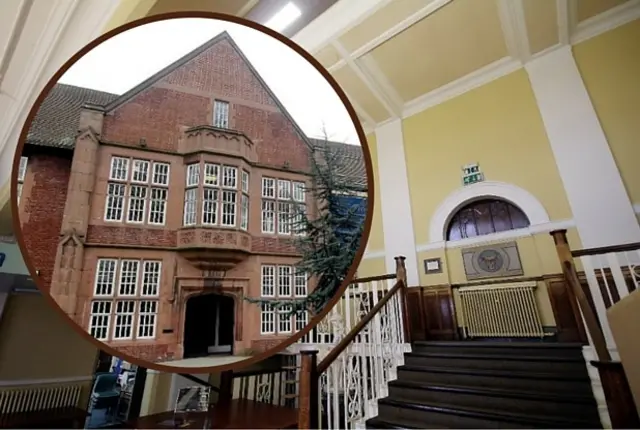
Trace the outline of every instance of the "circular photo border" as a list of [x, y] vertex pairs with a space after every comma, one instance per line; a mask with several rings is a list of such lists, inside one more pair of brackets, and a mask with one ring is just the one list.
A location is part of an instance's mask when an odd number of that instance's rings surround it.
[[[292, 40], [273, 30], [255, 22], [240, 17], [214, 12], [171, 12], [143, 18], [130, 22], [109, 31], [90, 42], [68, 59], [48, 81], [31, 108], [21, 132], [14, 156], [11, 178], [11, 198], [12, 220], [14, 233], [25, 263], [37, 287], [53, 307], [73, 328], [82, 337], [110, 355], [121, 358], [137, 366], [162, 372], [198, 374], [238, 370], [259, 362], [281, 352], [310, 332], [332, 309], [340, 300], [351, 281], [362, 259], [371, 230], [374, 206], [374, 190], [373, 165], [364, 130], [352, 105], [344, 92], [328, 71], [310, 54]], [[88, 332], [73, 321], [68, 316], [43, 286], [26, 248], [19, 217], [19, 209], [17, 201], [18, 167], [30, 127], [41, 105], [51, 90], [66, 71], [91, 50], [112, 37], [131, 29], [147, 24], [178, 18], [203, 18], [230, 22], [251, 28], [278, 40], [306, 59], [325, 79], [332, 87], [344, 105], [355, 127], [363, 153], [367, 183], [367, 211], [360, 246], [344, 281], [332, 299], [327, 303], [322, 311], [311, 319], [307, 326], [272, 348], [243, 360], [223, 365], [206, 367], [183, 367], [166, 365], [143, 360], [121, 352], [103, 342], [96, 339]]]

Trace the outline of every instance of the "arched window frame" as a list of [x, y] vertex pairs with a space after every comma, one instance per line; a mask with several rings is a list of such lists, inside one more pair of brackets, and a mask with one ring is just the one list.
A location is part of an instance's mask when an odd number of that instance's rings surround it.
[[449, 218], [446, 225], [445, 237], [447, 241], [455, 241], [485, 236], [497, 233], [530, 227], [530, 221], [525, 212], [512, 202], [504, 199], [492, 197], [484, 198], [475, 199], [460, 206]]

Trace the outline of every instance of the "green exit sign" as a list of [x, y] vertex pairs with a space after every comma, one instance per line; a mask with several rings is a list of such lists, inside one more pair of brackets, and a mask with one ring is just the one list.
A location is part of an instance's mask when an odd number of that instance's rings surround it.
[[468, 175], [463, 177], [463, 183], [464, 185], [468, 185], [483, 181], [483, 175], [480, 173], [476, 173], [474, 174]]
[[469, 164], [463, 167], [462, 168], [463, 174], [462, 179], [463, 177], [463, 185], [469, 185], [477, 183], [483, 181], [484, 177], [480, 170], [479, 166], [476, 162], [476, 164]]

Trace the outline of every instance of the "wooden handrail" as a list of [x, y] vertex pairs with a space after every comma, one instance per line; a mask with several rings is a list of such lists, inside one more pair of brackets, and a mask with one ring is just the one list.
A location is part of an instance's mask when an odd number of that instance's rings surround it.
[[398, 280], [391, 290], [388, 291], [385, 295], [350, 331], [327, 355], [318, 365], [318, 374], [325, 372], [328, 368], [347, 347], [353, 342], [356, 337], [396, 293], [403, 287], [403, 280]]
[[637, 243], [632, 243], [617, 245], [603, 247], [582, 249], [578, 250], [572, 250], [570, 254], [574, 257], [579, 257], [596, 255], [600, 255], [619, 252], [624, 252], [640, 250], [640, 242], [635, 242]]
[[386, 280], [396, 279], [397, 275], [396, 273], [393, 273], [389, 274], [374, 276], [362, 278], [352, 279], [351, 284], [363, 283], [375, 281]]
[[577, 313], [576, 320], [580, 322], [580, 310], [581, 312], [588, 332], [599, 360], [602, 361], [610, 361], [611, 357], [606, 345], [606, 341], [602, 330], [598, 322], [595, 310], [592, 307], [586, 295], [578, 278], [569, 244], [567, 239], [566, 230], [556, 230], [549, 233], [554, 239], [557, 254], [567, 282], [569, 286], [568, 291], [569, 295], [575, 300], [579, 308], [573, 311]]

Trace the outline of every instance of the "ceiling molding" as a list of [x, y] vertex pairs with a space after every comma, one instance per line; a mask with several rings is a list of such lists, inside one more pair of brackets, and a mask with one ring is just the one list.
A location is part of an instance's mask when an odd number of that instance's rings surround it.
[[577, 18], [577, 0], [556, 0], [557, 25], [558, 29], [559, 45], [566, 45], [570, 44], [571, 35], [575, 29]]
[[347, 65], [365, 85], [374, 96], [383, 106], [387, 111], [390, 116], [399, 117], [401, 110], [401, 102], [399, 105], [395, 105], [388, 95], [383, 91], [381, 87], [369, 73], [365, 69], [362, 63], [357, 63], [354, 59], [350, 57], [346, 49], [337, 41], [333, 41], [331, 44], [346, 63]]
[[374, 49], [407, 29], [451, 2], [453, 0], [432, 0], [429, 4], [401, 21], [395, 25], [381, 33], [381, 34], [355, 50], [351, 54], [351, 58], [358, 58], [368, 53]]
[[406, 103], [404, 108], [402, 117], [407, 118], [429, 108], [454, 98], [465, 93], [511, 73], [523, 67], [521, 61], [509, 57], [505, 57], [478, 70], [436, 89], [414, 99]]
[[522, 0], [497, 0], [498, 8], [501, 26], [508, 52], [511, 57], [520, 60], [523, 64], [530, 60], [531, 56], [531, 51], [527, 31], [524, 8]]
[[571, 37], [571, 44], [574, 45], [594, 37], [640, 18], [640, 0], [630, 0], [625, 3], [615, 7], [594, 17], [588, 19], [578, 24], [575, 31]]
[[373, 81], [380, 87], [383, 94], [388, 98], [396, 116], [400, 116], [404, 101], [395, 88], [384, 73], [380, 68], [377, 61], [371, 56], [363, 57], [356, 60], [356, 63], [360, 65], [361, 69], [370, 76]]
[[342, 35], [363, 21], [381, 8], [388, 4], [393, 0], [340, 0], [326, 11], [293, 36], [292, 40], [309, 52], [314, 53], [321, 48]]

